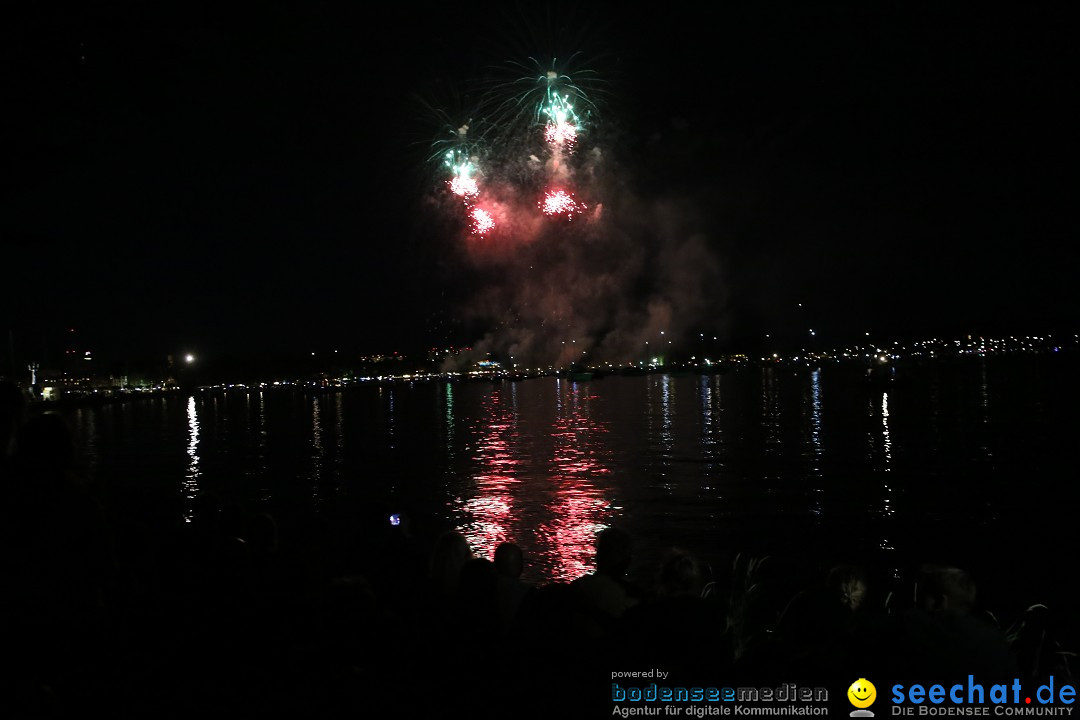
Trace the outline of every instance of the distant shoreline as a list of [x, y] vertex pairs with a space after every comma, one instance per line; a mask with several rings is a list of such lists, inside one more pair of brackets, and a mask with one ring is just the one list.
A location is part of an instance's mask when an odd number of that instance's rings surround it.
[[175, 396], [179, 396], [189, 393], [191, 389], [173, 388], [166, 390], [128, 391], [117, 393], [95, 392], [79, 395], [74, 395], [53, 399], [33, 399], [28, 403], [31, 410], [67, 409], [75, 407], [96, 406], [133, 400], [152, 399]]
[[[180, 396], [218, 394], [239, 391], [264, 391], [287, 390], [309, 394], [331, 393], [360, 387], [420, 383], [493, 383], [514, 382], [542, 378], [560, 378], [575, 382], [599, 381], [607, 377], [638, 377], [646, 375], [717, 375], [756, 369], [779, 369], [802, 370], [834, 366], [862, 365], [865, 361], [862, 357], [811, 358], [803, 356], [792, 359], [781, 357], [744, 360], [740, 362], [719, 362], [708, 365], [681, 366], [677, 365], [609, 368], [570, 368], [545, 372], [526, 373], [506, 371], [487, 373], [420, 373], [331, 380], [303, 380], [187, 386], [176, 386], [165, 389], [137, 390], [103, 390], [67, 395], [53, 399], [34, 398], [29, 401], [30, 409], [38, 411], [105, 405], [113, 403]], [[901, 369], [976, 359], [986, 360], [1008, 358], [1067, 357], [1071, 348], [1065, 347], [1058, 352], [996, 353], [900, 357], [892, 356], [887, 365]]]

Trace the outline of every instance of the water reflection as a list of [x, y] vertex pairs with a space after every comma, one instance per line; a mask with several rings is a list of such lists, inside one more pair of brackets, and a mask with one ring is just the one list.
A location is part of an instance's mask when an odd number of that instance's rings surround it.
[[819, 368], [815, 368], [810, 374], [810, 440], [812, 451], [812, 461], [810, 470], [811, 490], [812, 495], [811, 499], [810, 512], [814, 515], [819, 517], [823, 514], [822, 497], [824, 490], [821, 486], [823, 446], [822, 435], [822, 425], [821, 372]]
[[565, 402], [561, 402], [551, 434], [555, 444], [550, 474], [556, 497], [547, 507], [553, 517], [540, 528], [538, 533], [548, 546], [540, 551], [546, 555], [553, 579], [560, 581], [569, 581], [589, 571], [594, 556], [596, 535], [607, 526], [608, 504], [601, 489], [595, 482], [595, 478], [610, 472], [604, 461], [603, 437], [608, 429], [592, 417], [591, 406], [598, 398], [590, 393], [588, 384], [575, 384], [567, 388]]
[[702, 444], [708, 450], [712, 450], [715, 445], [713, 421], [713, 393], [710, 378], [703, 375], [700, 380], [702, 423]]
[[507, 383], [490, 391], [481, 399], [479, 416], [470, 432], [473, 450], [469, 483], [453, 503], [460, 516], [459, 529], [479, 556], [490, 558], [499, 542], [510, 541], [521, 545], [527, 556], [530, 573], [551, 580], [569, 580], [588, 572], [594, 556], [596, 535], [606, 524], [612, 509], [597, 479], [610, 472], [602, 440], [608, 429], [593, 417], [593, 406], [600, 400], [589, 392], [588, 385], [558, 382], [527, 398], [528, 415], [519, 413], [517, 383]]
[[[889, 425], [890, 421], [889, 400], [888, 392], [883, 391], [881, 398], [882, 440], [884, 457], [882, 503], [883, 501], [882, 514], [887, 519], [895, 514], [892, 502], [893, 490], [889, 474], [892, 468], [892, 441]], [[887, 537], [883, 537], [879, 544], [880, 550], [889, 551], [896, 549]], [[893, 568], [894, 576], [899, 572], [898, 568]], [[889, 526], [882, 526], [887, 530]]]
[[455, 418], [455, 396], [453, 383], [447, 383], [442, 386], [442, 405], [441, 409], [444, 427], [444, 449], [446, 461], [443, 467], [444, 476], [447, 482], [454, 482], [457, 476], [456, 468], [458, 453], [456, 442], [457, 438]]
[[198, 480], [201, 474], [198, 450], [200, 430], [197, 406], [194, 395], [188, 397], [187, 409], [188, 431], [188, 443], [187, 447], [188, 463], [186, 475], [182, 484], [185, 497], [188, 501], [185, 512], [184, 519], [189, 523], [192, 519], [191, 510], [192, 502], [200, 490]]
[[822, 440], [822, 414], [820, 369], [814, 369], [811, 373], [811, 382], [810, 386], [811, 394], [810, 419], [810, 438], [813, 451], [813, 459], [812, 472], [816, 475], [820, 475], [821, 471], [820, 462], [823, 451]]
[[980, 359], [979, 401], [980, 409], [982, 410], [981, 421], [986, 424], [989, 420], [988, 412], [989, 404], [989, 398], [988, 383], [986, 363], [985, 359]]
[[[95, 467], [98, 461], [98, 447], [97, 412], [92, 408], [79, 408], [74, 415], [73, 429], [76, 434], [76, 440], [84, 455], [86, 466]], [[101, 410], [106, 413], [112, 410], [108, 405]]]
[[322, 440], [321, 405], [321, 397], [315, 397], [311, 399], [312, 407], [312, 453], [311, 457], [312, 463], [311, 478], [313, 499], [317, 504], [320, 500], [322, 477], [322, 463], [325, 452]]
[[773, 455], [779, 453], [781, 449], [779, 396], [779, 386], [774, 369], [769, 367], [762, 370], [762, 424], [765, 435], [765, 455]]
[[459, 497], [459, 503], [469, 520], [459, 528], [477, 555], [491, 559], [497, 544], [513, 539], [510, 524], [514, 519], [511, 513], [513, 500], [511, 489], [518, 481], [517, 472], [523, 461], [517, 456], [520, 452], [516, 412], [503, 401], [501, 389], [497, 389], [482, 400], [482, 421], [478, 426], [475, 459], [477, 470], [473, 476], [474, 494], [462, 503]]
[[452, 459], [454, 455], [454, 393], [452, 383], [447, 383], [444, 387], [445, 391], [444, 400], [444, 412], [446, 435], [446, 446], [448, 457]]
[[[712, 478], [712, 471], [716, 465], [720, 464], [721, 434], [719, 428], [718, 407], [720, 394], [718, 390], [714, 391], [713, 384], [716, 380], [704, 374], [700, 379], [701, 411], [701, 444], [704, 457], [707, 462], [709, 471], [708, 476]], [[713, 489], [710, 480], [701, 488], [707, 492]]]
[[342, 468], [344, 460], [344, 434], [345, 426], [342, 393], [334, 393], [334, 446], [335, 450], [334, 459], [334, 474], [335, 478], [340, 478]]
[[257, 458], [260, 483], [260, 490], [263, 500], [270, 500], [270, 493], [267, 483], [267, 423], [265, 401], [265, 392], [260, 390], [258, 394], [257, 419], [256, 423], [257, 441]]
[[670, 375], [664, 374], [660, 380], [661, 414], [661, 432], [660, 437], [665, 456], [669, 458], [673, 444], [672, 425], [672, 418], [674, 394]]
[[[881, 399], [882, 435], [884, 457], [884, 473], [890, 473], [892, 460], [892, 443], [889, 425], [889, 398], [887, 392], [883, 392]], [[892, 489], [889, 483], [889, 476], [886, 474], [883, 484], [883, 514], [890, 517], [894, 512], [892, 505]]]
[[384, 390], [381, 386], [378, 391], [380, 398], [386, 396], [388, 405], [386, 414], [387, 430], [387, 446], [391, 449], [395, 449], [395, 394], [393, 389]]
[[[240, 423], [234, 402], [231, 426], [223, 422], [229, 403], [198, 394], [126, 402], [107, 412], [86, 407], [71, 412], [88, 469], [104, 482], [132, 481], [175, 500], [179, 488], [185, 504], [210, 486], [253, 492], [249, 501], [273, 492], [283, 517], [310, 511], [309, 477], [318, 478], [325, 510], [335, 487], [384, 495], [402, 478], [450, 477], [447, 482], [410, 482], [407, 500], [464, 531], [477, 551], [486, 555], [502, 540], [514, 540], [525, 550], [530, 580], [570, 579], [590, 569], [597, 530], [616, 522], [661, 542], [687, 542], [721, 556], [743, 538], [777, 537], [776, 544], [818, 516], [828, 539], [857, 525], [859, 542], [914, 551], [927, 528], [957, 518], [957, 498], [964, 499], [963, 520], [1003, 522], [1022, 510], [1015, 501], [1061, 493], [1045, 484], [1066, 466], [1076, 416], [1063, 393], [1075, 379], [1072, 373], [1042, 377], [1046, 368], [960, 361], [919, 370], [894, 387], [871, 389], [845, 367], [799, 370], [746, 368], [723, 376], [610, 378], [577, 384], [545, 378], [522, 382], [441, 384], [439, 392], [371, 387], [304, 401], [290, 389], [268, 389], [251, 398], [249, 423]], [[1018, 487], [1014, 465], [970, 464], [980, 445], [1032, 468]], [[365, 467], [388, 457], [401, 472], [370, 474], [342, 470]], [[258, 484], [236, 485], [236, 477], [259, 473]], [[299, 503], [275, 495], [295, 490], [301, 478]], [[388, 444], [405, 441], [408, 451], [389, 452]], [[659, 485], [670, 480], [677, 493], [663, 492]], [[345, 454], [344, 467], [328, 460]]]
[[980, 358], [979, 366], [979, 405], [980, 425], [983, 426], [983, 431], [979, 433], [979, 454], [984, 459], [992, 458], [993, 454], [989, 444], [988, 427], [990, 423], [989, 392], [987, 372], [987, 364], [985, 358]]
[[889, 429], [889, 416], [888, 393], [883, 391], [881, 400], [882, 430], [883, 445], [885, 465], [884, 469], [887, 473], [890, 469], [890, 465], [892, 458], [892, 444]]
[[671, 468], [674, 451], [674, 439], [672, 428], [673, 399], [674, 394], [670, 376], [666, 374], [648, 378], [646, 389], [647, 412], [646, 416], [649, 446], [653, 451], [649, 454], [656, 459], [657, 485], [669, 493], [673, 490]]

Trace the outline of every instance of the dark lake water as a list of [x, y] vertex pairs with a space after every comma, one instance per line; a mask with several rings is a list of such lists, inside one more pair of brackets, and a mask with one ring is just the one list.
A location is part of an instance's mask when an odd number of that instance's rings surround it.
[[406, 513], [418, 528], [456, 527], [486, 556], [504, 539], [524, 547], [529, 581], [566, 580], [590, 569], [595, 534], [610, 524], [627, 528], [641, 541], [641, 573], [674, 544], [697, 553], [716, 566], [725, 566], [738, 550], [865, 562], [896, 578], [922, 560], [954, 562], [974, 569], [987, 589], [1020, 602], [1065, 599], [1075, 571], [1077, 490], [1077, 364], [1075, 356], [974, 358], [901, 368], [895, 385], [867, 388], [860, 368], [848, 366], [750, 368], [712, 375], [649, 375], [574, 382], [549, 377], [522, 381], [373, 385], [314, 395], [274, 388], [143, 400], [70, 410], [87, 474], [102, 488], [187, 502], [201, 489], [277, 516], [285, 534], [315, 516], [338, 522], [385, 522], [391, 512]]

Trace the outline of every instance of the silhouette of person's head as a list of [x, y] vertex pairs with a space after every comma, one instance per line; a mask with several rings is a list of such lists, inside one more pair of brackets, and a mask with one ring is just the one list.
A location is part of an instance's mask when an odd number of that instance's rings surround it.
[[921, 609], [934, 611], [947, 610], [966, 614], [972, 610], [976, 597], [976, 584], [970, 573], [959, 568], [931, 565], [925, 565], [921, 570], [916, 592], [916, 603]]
[[461, 570], [465, 563], [473, 557], [471, 549], [465, 537], [456, 531], [449, 531], [442, 534], [437, 540], [430, 556], [429, 577], [435, 592], [446, 597], [452, 596], [456, 593], [460, 577]]
[[496, 570], [499, 575], [515, 579], [521, 578], [524, 567], [523, 552], [519, 546], [511, 542], [503, 542], [496, 547], [493, 558]]
[[699, 596], [705, 584], [704, 572], [701, 563], [692, 555], [684, 550], [674, 549], [668, 553], [661, 566], [659, 581], [661, 594], [668, 596]]
[[838, 565], [831, 569], [827, 581], [827, 587], [831, 596], [839, 600], [842, 605], [853, 611], [859, 609], [864, 603], [867, 591], [867, 583], [865, 574], [862, 569], [852, 565]]
[[602, 531], [598, 536], [596, 548], [596, 573], [616, 577], [622, 577], [628, 572], [633, 560], [633, 540], [631, 535], [626, 531], [619, 528], [610, 527]]

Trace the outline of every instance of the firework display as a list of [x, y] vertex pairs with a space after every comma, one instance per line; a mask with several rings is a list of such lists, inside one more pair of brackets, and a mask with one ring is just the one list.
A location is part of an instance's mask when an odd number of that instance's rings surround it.
[[449, 326], [465, 327], [472, 353], [451, 363], [468, 371], [473, 361], [498, 361], [509, 369], [656, 365], [723, 296], [718, 283], [719, 266], [706, 238], [694, 224], [699, 213], [691, 201], [664, 193], [638, 194], [633, 173], [638, 157], [628, 158], [613, 103], [607, 102], [608, 87], [575, 56], [491, 67], [478, 86], [458, 98], [453, 113], [436, 110], [442, 132], [427, 157], [436, 171], [432, 206], [454, 242], [454, 256], [445, 260], [463, 299], [447, 309]]
[[[546, 66], [532, 60], [532, 71], [484, 93], [475, 110], [480, 121], [471, 120], [458, 126], [434, 144], [446, 190], [463, 205], [463, 225], [472, 236], [513, 237], [513, 224], [523, 222], [525, 213], [539, 211], [540, 216], [568, 221], [589, 211], [589, 206], [577, 194], [588, 191], [575, 183], [578, 165], [572, 161], [594, 118], [596, 107], [580, 84], [569, 73], [554, 69], [560, 65], [555, 58]], [[491, 205], [497, 201], [505, 212], [493, 213]], [[515, 65], [517, 71], [529, 71], [527, 66]], [[591, 78], [592, 72], [582, 70], [582, 77]], [[594, 150], [592, 160], [600, 155]]]
[[482, 208], [473, 208], [470, 213], [473, 231], [480, 236], [486, 234], [495, 227], [494, 219], [488, 211]]
[[569, 219], [586, 208], [585, 206], [575, 200], [572, 195], [563, 190], [554, 190], [548, 192], [540, 204], [544, 214], [549, 216], [562, 215]]

